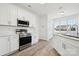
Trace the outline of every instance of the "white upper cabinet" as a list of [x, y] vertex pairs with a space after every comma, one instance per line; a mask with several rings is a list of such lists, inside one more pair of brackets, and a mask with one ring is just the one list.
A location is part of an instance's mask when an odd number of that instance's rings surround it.
[[0, 25], [8, 25], [9, 15], [9, 9], [7, 4], [0, 4]]
[[9, 5], [9, 21], [8, 19], [9, 25], [17, 26], [17, 7], [14, 5]]
[[25, 9], [23, 9], [19, 7], [18, 8], [18, 16], [19, 20], [29, 21], [30, 26], [31, 26], [35, 27], [36, 26], [36, 22], [35, 24], [36, 20], [36, 16], [30, 12]]
[[23, 9], [20, 7], [18, 7], [17, 11], [18, 9], [18, 13], [16, 14], [18, 14], [18, 18], [21, 20], [27, 21], [27, 19], [28, 21], [31, 15], [31, 13], [30, 13], [24, 9]]
[[7, 4], [0, 4], [0, 25], [15, 25], [16, 27], [17, 23], [17, 7], [15, 5]]
[[0, 4], [0, 25], [10, 25], [17, 26], [17, 18], [19, 18], [19, 20], [23, 20], [27, 21], [28, 20], [30, 24], [30, 26], [35, 27], [36, 27], [36, 15], [35, 15], [31, 12], [21, 7], [15, 6], [17, 5], [9, 4]]
[[22, 8], [18, 7], [17, 11], [18, 10], [18, 12], [17, 12], [18, 18], [19, 20], [23, 20], [24, 18], [24, 14], [23, 16], [24, 13]]
[[23, 9], [25, 8], [19, 7], [18, 7], [17, 11], [18, 9], [18, 18], [21, 20], [26, 20], [29, 15], [28, 14], [27, 10]]

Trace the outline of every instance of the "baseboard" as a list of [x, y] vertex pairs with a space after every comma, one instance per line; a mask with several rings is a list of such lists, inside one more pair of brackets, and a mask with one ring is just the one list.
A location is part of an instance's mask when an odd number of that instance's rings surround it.
[[43, 40], [41, 41], [45, 40], [43, 41], [50, 41], [46, 39], [39, 39], [39, 41]]
[[1, 56], [10, 56], [15, 53], [19, 51], [19, 49], [14, 51], [13, 51], [4, 55]]
[[57, 55], [61, 56], [61, 55], [54, 47], [53, 49], [59, 54]]

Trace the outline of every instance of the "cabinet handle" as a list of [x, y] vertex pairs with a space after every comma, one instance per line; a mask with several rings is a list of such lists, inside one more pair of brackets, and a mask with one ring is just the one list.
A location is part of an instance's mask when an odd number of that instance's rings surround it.
[[8, 36], [8, 43], [10, 41]]
[[9, 20], [8, 22], [9, 26], [11, 23]]
[[66, 46], [63, 42], [62, 44], [62, 48], [66, 49]]

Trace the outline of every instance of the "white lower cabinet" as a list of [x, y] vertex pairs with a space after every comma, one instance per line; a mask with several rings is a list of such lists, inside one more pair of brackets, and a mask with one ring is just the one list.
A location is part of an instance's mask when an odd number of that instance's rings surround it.
[[14, 51], [18, 49], [19, 49], [19, 37], [17, 36], [10, 36], [9, 40], [10, 38], [10, 52]]
[[9, 38], [7, 37], [0, 37], [0, 55], [3, 55], [9, 53]]
[[64, 55], [69, 56], [79, 56], [79, 47], [77, 47], [69, 43], [65, 42], [64, 41], [65, 49]]
[[17, 50], [18, 48], [19, 50], [19, 36], [15, 35], [13, 36], [4, 36], [0, 37], [0, 55], [5, 55]]
[[64, 53], [63, 43], [61, 39], [64, 39], [62, 37], [55, 35], [54, 36], [53, 43], [55, 44], [53, 45], [56, 50], [57, 50], [59, 54], [64, 55], [63, 51]]
[[28, 30], [28, 33], [31, 33], [32, 39], [31, 45], [32, 43], [32, 45], [37, 43], [39, 39], [38, 36], [38, 34], [36, 30], [31, 28], [31, 29]]
[[[71, 40], [71, 39], [64, 37], [56, 35], [54, 35], [54, 37], [53, 41], [54, 45], [53, 44], [54, 47], [60, 55], [67, 56], [79, 56], [79, 48], [78, 44], [76, 44], [75, 40], [74, 42], [69, 40]], [[72, 42], [73, 42], [73, 43], [72, 44]], [[77, 46], [76, 47], [76, 45], [77, 45]]]
[[33, 34], [32, 35], [32, 45], [37, 43], [38, 41], [38, 36], [35, 34], [37, 33]]

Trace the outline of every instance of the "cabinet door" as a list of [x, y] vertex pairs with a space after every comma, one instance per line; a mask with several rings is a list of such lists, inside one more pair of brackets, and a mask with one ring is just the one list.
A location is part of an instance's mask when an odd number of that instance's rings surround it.
[[37, 43], [39, 39], [38, 38], [38, 34], [36, 30], [34, 29], [29, 29], [28, 32], [31, 33], [32, 37], [32, 41], [31, 44], [33, 44]]
[[30, 13], [24, 9], [19, 7], [17, 9], [17, 16], [19, 20], [25, 20], [23, 21], [31, 20], [28, 18], [32, 18], [33, 21], [33, 17], [29, 17], [31, 16], [31, 13]]
[[10, 52], [14, 51], [18, 49], [19, 49], [19, 37], [17, 36], [10, 36]]
[[0, 55], [3, 55], [9, 53], [9, 41], [8, 37], [0, 37]]
[[57, 38], [55, 34], [53, 38], [53, 44], [55, 45], [53, 45], [56, 50], [58, 46], [57, 45], [57, 40], [58, 36]]
[[14, 5], [9, 5], [9, 25], [17, 26], [17, 7]]
[[0, 25], [8, 25], [9, 13], [8, 5], [6, 4], [0, 4]]
[[71, 56], [78, 56], [79, 54], [79, 47], [77, 46], [75, 46], [70, 43], [64, 42], [65, 49], [64, 54], [64, 55], [68, 56], [66, 55]]
[[32, 34], [32, 44], [36, 44], [38, 41], [38, 36], [36, 34]]
[[63, 44], [61, 39], [65, 39], [64, 38], [57, 35], [54, 35], [54, 37], [53, 41], [54, 45], [53, 45], [56, 50], [62, 55], [64, 54], [63, 51], [64, 53], [64, 48], [62, 47], [62, 43]]
[[19, 19], [22, 20], [23, 20], [23, 16], [24, 18], [23, 13], [23, 9], [18, 7], [17, 10], [17, 14]]
[[36, 39], [36, 37], [34, 33], [32, 33], [32, 42], [30, 43], [35, 44], [37, 42]]

